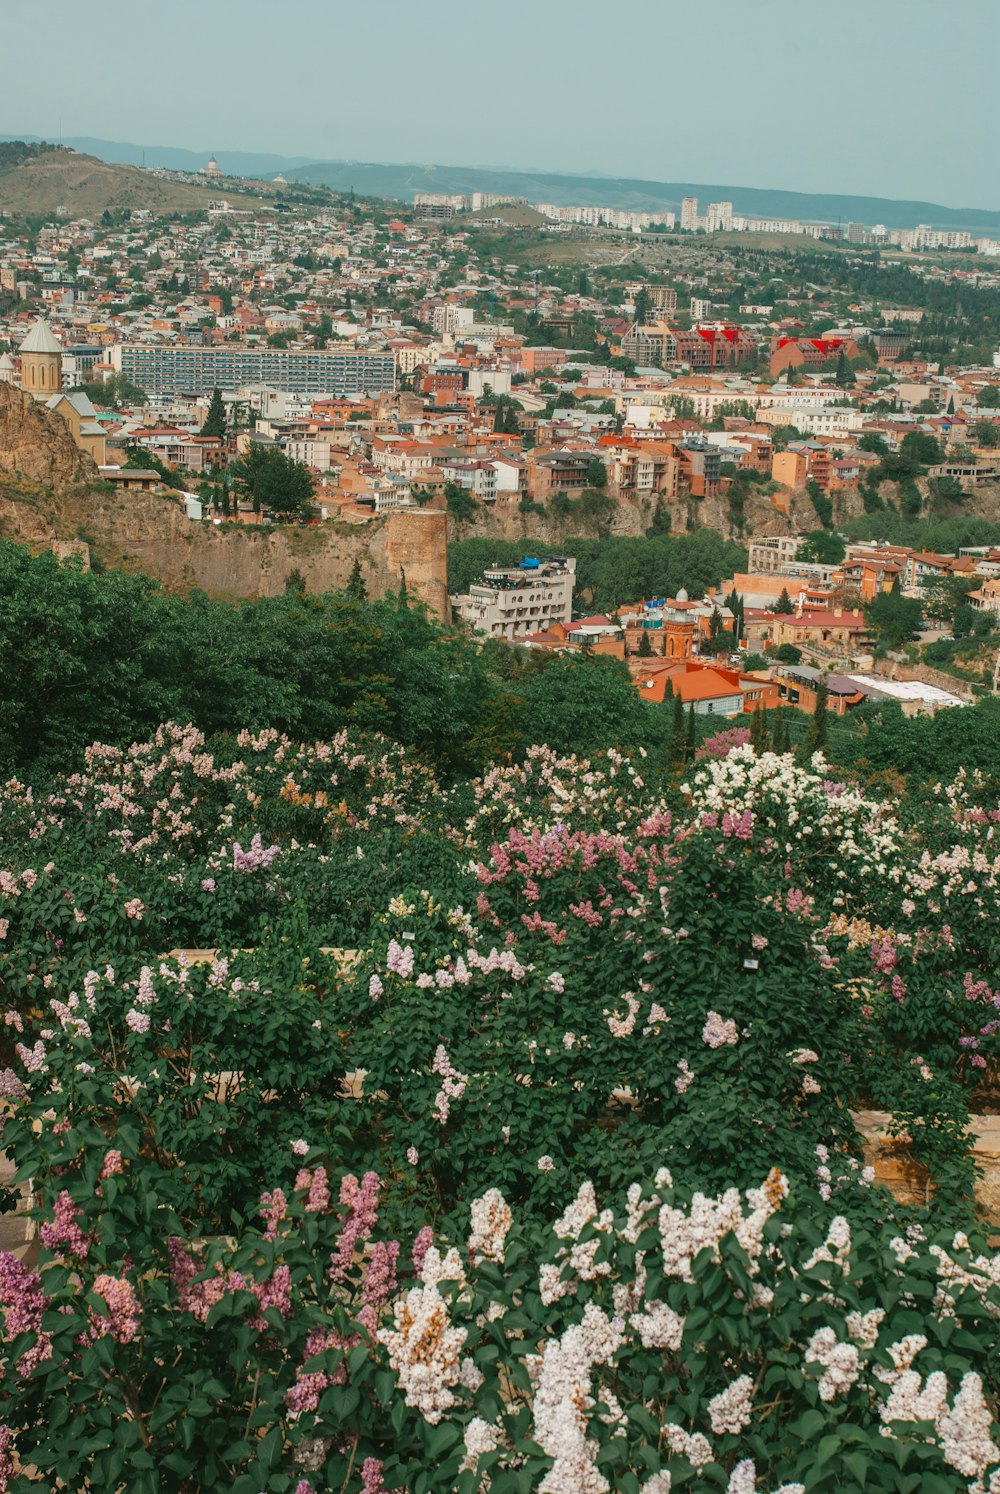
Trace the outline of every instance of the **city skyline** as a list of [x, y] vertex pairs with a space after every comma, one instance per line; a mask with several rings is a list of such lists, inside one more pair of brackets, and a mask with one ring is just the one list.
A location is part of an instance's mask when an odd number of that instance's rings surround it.
[[[48, 0], [44, 71], [52, 90], [38, 92], [38, 9], [7, 18], [6, 130], [53, 139], [83, 135], [200, 150], [264, 151], [314, 159], [459, 165], [673, 181], [729, 182], [749, 187], [922, 199], [953, 207], [1000, 208], [987, 131], [968, 128], [967, 100], [987, 93], [992, 40], [1000, 42], [1000, 11], [988, 0], [958, 0], [944, 25], [932, 0], [886, 0], [878, 7], [848, 0], [804, 30], [801, 5], [777, 0], [751, 14], [734, 0], [718, 0], [697, 10], [637, 0], [624, 27], [612, 28], [605, 9], [557, 0], [542, 8], [511, 0], [500, 25], [449, 0], [438, 0], [418, 12], [392, 0], [375, 17], [303, 0], [279, 58], [259, 45], [272, 11], [259, 0], [204, 8], [179, 0], [153, 17], [119, 0], [102, 0], [91, 13], [99, 25], [81, 28], [66, 0]], [[160, 55], [173, 28], [178, 42], [197, 41], [194, 57], [228, 57], [231, 66], [198, 73], [179, 112], [175, 90], [150, 90], [148, 58]], [[98, 76], [112, 35], [117, 66], [101, 89], [82, 89], [80, 79]]]

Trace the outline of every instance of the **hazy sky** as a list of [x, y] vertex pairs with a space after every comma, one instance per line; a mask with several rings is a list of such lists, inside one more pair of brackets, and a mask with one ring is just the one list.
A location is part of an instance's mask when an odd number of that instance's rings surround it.
[[996, 61], [1000, 47], [1000, 0], [579, 0], [168, 0], [33, 0], [2, 7], [0, 132], [46, 135], [81, 136], [224, 152], [245, 149], [324, 158], [528, 168], [654, 179], [921, 198], [953, 206], [1000, 208], [1000, 178], [996, 157]]

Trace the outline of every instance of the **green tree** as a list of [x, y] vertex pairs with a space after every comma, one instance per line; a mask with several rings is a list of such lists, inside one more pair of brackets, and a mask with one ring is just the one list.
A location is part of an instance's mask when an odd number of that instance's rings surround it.
[[696, 731], [695, 708], [693, 700], [689, 706], [686, 721], [686, 728], [684, 752], [684, 760], [689, 763], [693, 762], [696, 748]]
[[761, 707], [751, 712], [750, 727], [750, 743], [758, 754], [768, 750], [769, 742], [767, 711]]
[[977, 396], [977, 404], [984, 408], [996, 409], [1000, 407], [1000, 385], [990, 384], [980, 389]]
[[805, 536], [796, 553], [796, 559], [810, 563], [837, 565], [844, 559], [846, 552], [844, 543], [838, 534], [825, 529], [808, 532]]
[[649, 658], [653, 656], [653, 651], [648, 631], [644, 628], [641, 633], [637, 652], [637, 656], [641, 658]]
[[803, 655], [802, 650], [795, 645], [788, 643], [783, 643], [772, 650], [769, 657], [778, 662], [790, 665], [795, 665], [801, 663]]
[[95, 406], [106, 409], [118, 409], [135, 406], [145, 406], [148, 402], [148, 396], [145, 390], [120, 373], [116, 373], [104, 382], [86, 382], [76, 387], [76, 391], [85, 394]]
[[939, 441], [933, 436], [923, 431], [911, 431], [906, 434], [900, 444], [900, 456], [918, 465], [927, 466], [941, 462], [944, 456]]
[[949, 474], [940, 477], [931, 479], [929, 485], [930, 490], [934, 497], [949, 502], [959, 502], [964, 496], [964, 490], [959, 479]]
[[822, 526], [827, 530], [832, 529], [833, 511], [832, 501], [816, 480], [811, 478], [807, 481], [806, 488], [807, 492]]
[[982, 447], [993, 448], [1000, 446], [1000, 428], [995, 422], [988, 420], [978, 420], [974, 427], [974, 438], [977, 444]]
[[815, 685], [816, 701], [805, 740], [805, 753], [807, 757], [818, 751], [824, 750], [828, 740], [828, 712], [829, 690], [825, 680], [819, 679]]
[[593, 489], [602, 489], [606, 486], [607, 474], [605, 464], [597, 458], [592, 458], [588, 464], [587, 471], [587, 486]]
[[918, 635], [923, 621], [923, 610], [920, 600], [904, 597], [896, 581], [891, 592], [882, 592], [866, 607], [865, 612], [870, 626], [876, 634], [879, 653], [898, 649]]
[[794, 615], [794, 606], [788, 592], [787, 587], [782, 587], [780, 594], [770, 610], [776, 615]]
[[625, 664], [609, 657], [565, 654], [554, 658], [528, 680], [523, 693], [524, 744], [545, 743], [559, 752], [583, 754], [613, 746], [623, 749], [652, 748], [658, 743], [658, 712], [642, 701]]
[[788, 719], [788, 712], [783, 709], [777, 712], [773, 732], [772, 746], [775, 753], [784, 754], [790, 750], [790, 741]]
[[459, 484], [450, 481], [445, 484], [445, 498], [448, 509], [459, 522], [467, 522], [473, 519], [478, 505], [471, 492]]
[[354, 561], [346, 589], [348, 594], [357, 600], [367, 600], [367, 589], [363, 577], [360, 557], [356, 557]]
[[679, 761], [683, 761], [683, 747], [685, 720], [683, 701], [679, 693], [673, 693], [673, 686], [671, 681], [669, 688], [673, 698], [672, 713], [672, 737], [675, 755]]
[[232, 476], [235, 489], [246, 500], [253, 503], [255, 513], [266, 509], [284, 517], [303, 517], [313, 496], [313, 479], [308, 467], [291, 459], [277, 447], [252, 443], [244, 457], [232, 465]]
[[227, 431], [227, 422], [226, 411], [221, 391], [217, 386], [213, 391], [206, 419], [201, 429], [201, 435], [224, 439]]

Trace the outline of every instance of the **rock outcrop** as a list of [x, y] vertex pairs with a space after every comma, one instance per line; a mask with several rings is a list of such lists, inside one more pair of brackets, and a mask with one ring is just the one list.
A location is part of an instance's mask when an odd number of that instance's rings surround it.
[[389, 514], [358, 524], [331, 523], [318, 528], [218, 525], [188, 520], [178, 499], [151, 493], [124, 493], [80, 485], [55, 494], [36, 484], [0, 482], [0, 533], [38, 548], [75, 538], [86, 542], [93, 557], [105, 566], [144, 571], [175, 592], [199, 588], [216, 597], [251, 598], [281, 594], [289, 580], [299, 579], [312, 594], [346, 586], [357, 560], [369, 596], [376, 597], [402, 587], [444, 619], [450, 616], [447, 587], [447, 514], [426, 509]]
[[0, 382], [0, 468], [14, 475], [57, 488], [97, 479], [97, 470], [92, 460], [77, 447], [66, 425], [60, 417], [14, 386]]

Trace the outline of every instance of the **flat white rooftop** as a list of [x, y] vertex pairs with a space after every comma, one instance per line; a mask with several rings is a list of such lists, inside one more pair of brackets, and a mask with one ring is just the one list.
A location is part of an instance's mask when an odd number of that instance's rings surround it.
[[882, 677], [854, 674], [847, 677], [864, 688], [872, 690], [901, 701], [916, 701], [921, 700], [940, 707], [953, 706], [963, 706], [969, 703], [959, 697], [934, 685], [917, 681], [890, 680]]

